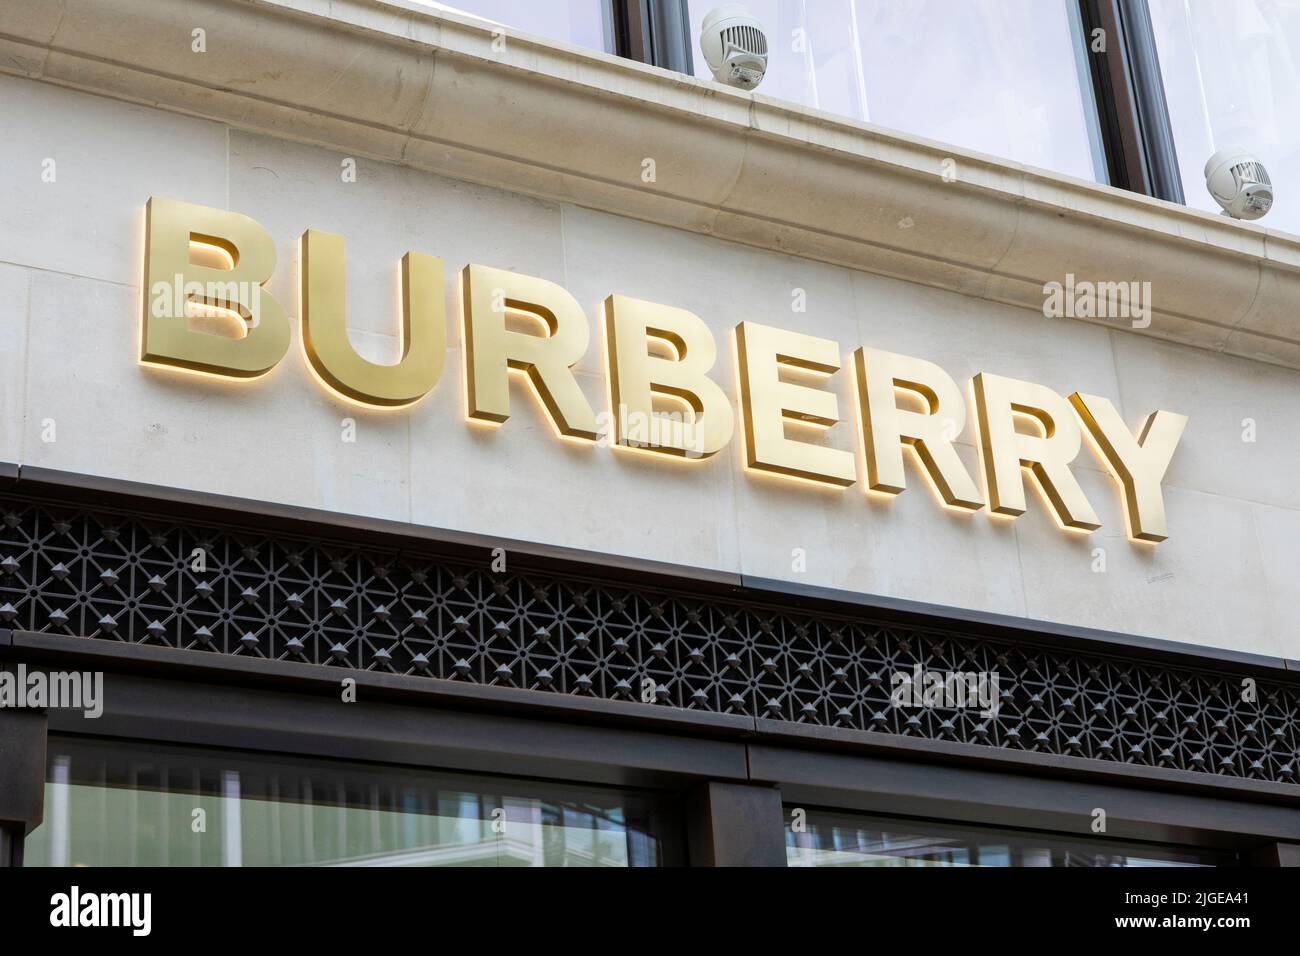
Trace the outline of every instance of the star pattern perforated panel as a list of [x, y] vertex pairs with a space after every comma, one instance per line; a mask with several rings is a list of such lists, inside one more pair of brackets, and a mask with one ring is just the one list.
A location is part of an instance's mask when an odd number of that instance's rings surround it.
[[[1300, 687], [1260, 681], [1251, 700], [1239, 675], [1173, 668], [1100, 654], [1080, 654], [1024, 642], [825, 613], [753, 604], [572, 576], [493, 572], [488, 564], [458, 563], [319, 540], [283, 536], [0, 496], [0, 627], [450, 680], [612, 700], [641, 701], [644, 694], [665, 706], [1218, 774], [1295, 784], [1300, 760]], [[996, 674], [1000, 698], [994, 717], [972, 707], [902, 707], [891, 703], [892, 676], [920, 665], [924, 671]]]

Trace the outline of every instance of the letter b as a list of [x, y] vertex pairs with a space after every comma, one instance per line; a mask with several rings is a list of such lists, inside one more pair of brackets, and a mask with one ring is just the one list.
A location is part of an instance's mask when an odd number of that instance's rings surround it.
[[[261, 287], [273, 274], [276, 258], [273, 240], [264, 228], [246, 215], [152, 196], [146, 207], [143, 323], [141, 341], [141, 362], [244, 379], [265, 375], [286, 354], [290, 339], [289, 322], [280, 304]], [[224, 316], [236, 323], [236, 336], [201, 331], [194, 320]], [[196, 264], [194, 256], [220, 265]]]

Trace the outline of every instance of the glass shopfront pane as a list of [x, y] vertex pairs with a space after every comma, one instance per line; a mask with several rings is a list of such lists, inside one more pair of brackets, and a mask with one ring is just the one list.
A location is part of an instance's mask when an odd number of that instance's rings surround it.
[[52, 737], [44, 823], [26, 839], [27, 866], [656, 866], [678, 861], [680, 824], [672, 801], [652, 794], [342, 762]]
[[413, 0], [438, 12], [449, 12], [487, 21], [492, 25], [506, 28], [508, 37], [510, 31], [561, 41], [604, 52], [613, 52], [613, 32], [609, 14], [610, 0], [456, 0], [446, 3], [435, 0]]
[[1300, 0], [1150, 0], [1150, 9], [1186, 201], [1190, 206], [1214, 212], [1221, 211], [1205, 187], [1204, 165], [1218, 149], [1238, 147], [1258, 155], [1277, 188], [1274, 207], [1260, 224], [1300, 234], [1300, 21]]
[[[747, 0], [746, 6], [761, 21], [769, 39], [769, 71], [755, 92], [1084, 179], [1107, 182], [1106, 165], [1076, 0]], [[689, 0], [697, 76], [712, 77], [697, 42], [704, 17], [720, 0]]]
[[1224, 865], [1233, 862], [1229, 857], [1207, 851], [1030, 832], [887, 818], [865, 815], [805, 809], [800, 831], [786, 825], [787, 864], [793, 867], [873, 866], [878, 867], [1123, 867]]

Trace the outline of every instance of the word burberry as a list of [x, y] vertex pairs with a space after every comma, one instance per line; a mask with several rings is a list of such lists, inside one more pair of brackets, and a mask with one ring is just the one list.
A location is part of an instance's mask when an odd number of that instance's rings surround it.
[[[717, 381], [718, 344], [705, 321], [683, 309], [611, 293], [600, 306], [610, 409], [596, 413], [572, 371], [590, 346], [591, 328], [584, 309], [565, 288], [546, 280], [473, 263], [459, 273], [465, 416], [470, 423], [500, 428], [512, 417], [512, 379], [532, 390], [556, 436], [576, 442], [697, 462], [715, 457], [739, 431], [745, 469], [803, 483], [894, 496], [907, 489], [906, 454], [945, 507], [1015, 517], [1026, 512], [1026, 484], [1040, 490], [1045, 506], [1063, 529], [1090, 533], [1102, 524], [1070, 468], [1086, 436], [1100, 462], [1118, 484], [1130, 538], [1158, 543], [1168, 536], [1161, 484], [1188, 420], [1183, 414], [1156, 409], [1132, 432], [1108, 398], [1076, 392], [1067, 397], [1034, 383], [980, 371], [970, 382], [982, 488], [956, 451], [969, 409], [962, 388], [933, 362], [862, 345], [844, 358], [840, 342], [753, 322], [740, 322], [730, 334], [738, 377], [736, 405]], [[246, 215], [155, 197], [147, 204], [141, 363], [236, 380], [262, 376], [284, 359], [293, 336], [284, 307], [263, 288], [275, 269], [274, 241], [264, 228]], [[409, 407], [434, 389], [442, 377], [448, 348], [444, 261], [413, 251], [401, 258], [401, 359], [389, 365], [361, 358], [349, 342], [346, 325], [344, 238], [309, 229], [300, 236], [299, 280], [301, 339], [305, 362], [323, 389], [367, 409]], [[824, 443], [824, 432], [846, 419], [828, 382], [838, 373], [852, 376], [859, 455]], [[235, 334], [212, 330], [224, 320]]]

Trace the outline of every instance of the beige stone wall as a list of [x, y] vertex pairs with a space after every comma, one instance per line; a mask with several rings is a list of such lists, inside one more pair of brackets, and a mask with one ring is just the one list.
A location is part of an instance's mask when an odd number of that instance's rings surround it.
[[[1300, 607], [1293, 584], [1300, 572], [1300, 372], [863, 272], [359, 157], [356, 183], [341, 180], [342, 153], [20, 78], [0, 77], [0, 113], [7, 121], [0, 173], [0, 459], [601, 551], [1300, 659]], [[142, 208], [150, 194], [228, 208], [253, 216], [276, 237], [280, 263], [269, 290], [296, 316], [296, 237], [311, 227], [347, 237], [349, 321], [358, 350], [375, 360], [394, 359], [398, 259], [408, 249], [443, 256], [449, 273], [475, 261], [561, 282], [589, 310], [593, 348], [579, 366], [581, 386], [596, 409], [607, 403], [595, 306], [612, 291], [689, 309], [709, 323], [720, 343], [719, 383], [736, 396], [730, 330], [742, 319], [799, 329], [839, 341], [845, 356], [860, 343], [934, 360], [963, 384], [981, 370], [1110, 397], [1131, 425], [1158, 407], [1188, 414], [1190, 422], [1165, 483], [1171, 538], [1155, 547], [1127, 541], [1117, 490], [1086, 446], [1075, 468], [1104, 526], [1090, 537], [1061, 532], [1031, 494], [1031, 512], [1014, 521], [945, 511], [911, 471], [909, 489], [894, 500], [793, 485], [743, 471], [739, 441], [706, 463], [664, 462], [556, 441], [533, 402], [520, 400], [506, 426], [487, 432], [464, 422], [460, 329], [450, 328], [447, 372], [433, 393], [409, 412], [368, 413], [332, 399], [310, 378], [297, 342], [276, 371], [256, 383], [214, 383], [137, 365]], [[831, 431], [833, 444], [857, 448], [852, 420]], [[976, 460], [969, 421], [960, 449], [974, 475]], [[844, 414], [850, 414], [849, 377], [835, 376]], [[344, 418], [356, 419], [356, 443], [340, 440]], [[40, 181], [45, 158], [56, 159], [56, 182]], [[1245, 418], [1256, 420], [1257, 441], [1241, 440]], [[807, 311], [791, 310], [794, 289], [806, 293]], [[793, 571], [795, 548], [805, 555], [806, 571]], [[1097, 547], [1105, 550], [1106, 571], [1095, 571]], [[57, 440], [42, 441], [49, 419]]]

